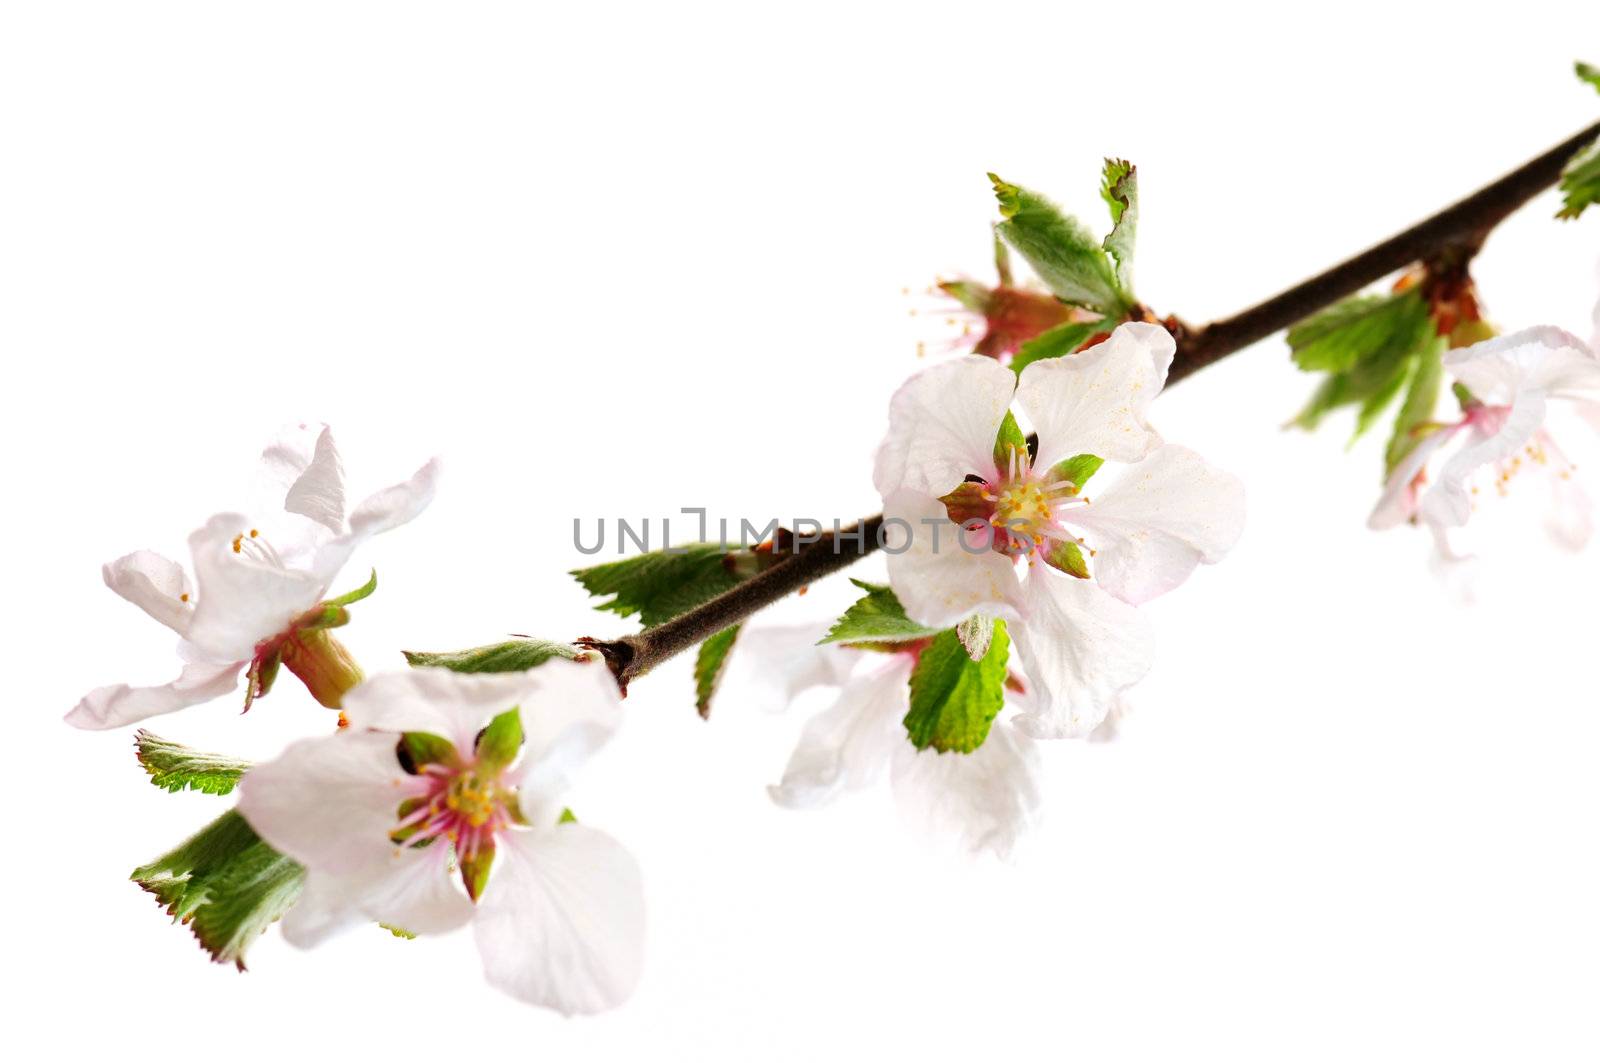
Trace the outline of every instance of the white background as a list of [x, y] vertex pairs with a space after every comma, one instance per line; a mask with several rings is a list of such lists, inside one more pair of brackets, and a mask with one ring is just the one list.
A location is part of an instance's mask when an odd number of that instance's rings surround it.
[[[1097, 172], [1104, 153], [1137, 161], [1143, 195], [1137, 291], [1157, 309], [1200, 321], [1250, 303], [1434, 210], [1595, 120], [1600, 101], [1569, 74], [1573, 58], [1600, 60], [1594, 5], [1523, 3], [1480, 17], [1470, 6], [1122, 5], [704, 8], [687, 5], [82, 4], [9, 4], [0, 18], [0, 329], [6, 462], [6, 968], [10, 1043], [62, 1054], [236, 1059], [487, 1052], [513, 1059], [1034, 1059], [1595, 1058], [1600, 947], [1594, 554], [1562, 558], [1528, 525], [1496, 546], [1479, 606], [1465, 610], [1428, 575], [1422, 535], [1365, 531], [1378, 461], [1375, 443], [1345, 451], [1345, 421], [1312, 438], [1278, 430], [1309, 388], [1273, 339], [1185, 383], [1157, 405], [1157, 427], [1246, 479], [1251, 523], [1234, 556], [1154, 606], [1162, 656], [1119, 743], [1049, 747], [1049, 822], [1017, 866], [949, 859], [900, 830], [885, 792], [812, 815], [780, 812], [766, 798], [805, 712], [774, 717], [728, 695], [708, 725], [693, 715], [686, 660], [637, 683], [624, 732], [573, 797], [581, 818], [624, 839], [645, 866], [652, 923], [645, 981], [620, 1012], [574, 1021], [511, 1003], [482, 984], [469, 936], [404, 943], [375, 930], [302, 954], [268, 933], [244, 975], [215, 966], [125, 877], [226, 806], [224, 799], [156, 791], [133, 763], [129, 733], [80, 734], [58, 719], [92, 685], [169, 679], [171, 638], [100, 586], [99, 563], [141, 545], [179, 554], [187, 531], [235, 500], [262, 442], [286, 420], [333, 422], [357, 486], [386, 483], [442, 452], [449, 480], [427, 516], [371, 548], [382, 586], [346, 632], [369, 671], [399, 664], [399, 648], [458, 648], [522, 631], [553, 638], [626, 631], [567, 578], [573, 517], [670, 515], [688, 504], [735, 517], [855, 516], [877, 509], [869, 471], [888, 396], [943, 325], [910, 315], [902, 288], [988, 267], [989, 169], [1048, 191], [1100, 227]], [[1600, 217], [1561, 226], [1546, 194], [1495, 235], [1477, 271], [1496, 321], [1590, 330]], [[246, 717], [220, 702], [156, 724], [169, 738], [258, 758], [330, 721], [288, 680]], [[826, 583], [780, 612], [820, 622], [850, 594]]]

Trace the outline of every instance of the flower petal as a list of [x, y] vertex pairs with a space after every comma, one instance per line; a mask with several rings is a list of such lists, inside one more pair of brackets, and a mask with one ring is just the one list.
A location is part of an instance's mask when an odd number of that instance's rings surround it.
[[550, 660], [527, 674], [534, 683], [522, 704], [523, 748], [517, 783], [521, 810], [531, 823], [553, 823], [561, 812], [569, 775], [608, 741], [620, 724], [622, 712], [620, 694], [609, 669], [599, 660], [570, 661]]
[[345, 876], [395, 864], [396, 849], [389, 836], [398, 823], [400, 804], [418, 791], [417, 779], [404, 771], [399, 762], [394, 734], [348, 730], [291, 743], [277, 759], [252, 767], [240, 781], [239, 811], [268, 844], [314, 870]]
[[608, 835], [573, 822], [542, 830], [508, 832], [500, 836], [494, 870], [478, 905], [475, 934], [488, 982], [523, 1002], [551, 1007], [565, 1014], [598, 1012], [619, 1004], [631, 993], [641, 974], [645, 915], [641, 874], [631, 855]]
[[193, 610], [193, 588], [182, 566], [154, 552], [142, 550], [121, 557], [103, 566], [102, 573], [106, 585], [117, 594], [136, 605], [154, 619], [181, 635], [186, 634]]
[[992, 549], [973, 550], [962, 538], [962, 527], [949, 520], [944, 504], [926, 495], [905, 490], [885, 498], [884, 550], [891, 585], [909, 617], [922, 624], [940, 628], [952, 626], [975, 612], [1007, 619], [1017, 617], [1018, 583], [1013, 559]]
[[1439, 450], [1457, 434], [1460, 426], [1451, 425], [1436, 429], [1417, 441], [1410, 452], [1399, 462], [1391, 473], [1368, 521], [1368, 527], [1373, 530], [1385, 530], [1417, 517], [1420, 507], [1420, 491], [1415, 482]]
[[1457, 450], [1445, 463], [1435, 484], [1422, 494], [1419, 508], [1422, 519], [1439, 528], [1457, 527], [1465, 524], [1471, 515], [1471, 501], [1468, 480], [1482, 467], [1496, 463], [1521, 450], [1539, 429], [1544, 420], [1546, 410], [1545, 393], [1528, 387], [1517, 394], [1498, 431], [1488, 436], [1477, 435], [1466, 445]]
[[325, 585], [330, 584], [355, 550], [370, 537], [393, 529], [411, 521], [431, 504], [442, 469], [438, 459], [431, 459], [408, 480], [376, 492], [360, 503], [350, 515], [348, 532], [320, 545], [311, 568]]
[[235, 541], [252, 527], [247, 517], [226, 513], [215, 516], [190, 537], [197, 587], [197, 599], [187, 638], [205, 653], [219, 660], [250, 660], [258, 643], [285, 631], [294, 619], [318, 603], [327, 587], [306, 572], [274, 565], [235, 548]]
[[464, 754], [471, 755], [478, 733], [497, 715], [522, 704], [526, 730], [530, 695], [535, 688], [531, 673], [462, 674], [434, 666], [379, 674], [363, 681], [345, 695], [341, 707], [352, 728], [397, 734], [405, 732], [424, 732], [449, 739]]
[[1180, 585], [1199, 563], [1216, 563], [1233, 547], [1242, 532], [1245, 514], [1244, 487], [1236, 477], [1217, 469], [1188, 448], [1168, 444], [1126, 470], [1108, 489], [1095, 495], [1091, 504], [1067, 510], [1062, 519], [1087, 530], [1095, 547], [1094, 578], [1106, 591], [1134, 605], [1150, 600]]
[[316, 521], [336, 534], [344, 533], [344, 472], [330, 429], [324, 426], [318, 436], [311, 457], [289, 488], [284, 500], [284, 510]]
[[847, 680], [858, 655], [834, 645], [817, 645], [828, 629], [812, 624], [741, 627], [737, 642], [737, 651], [731, 656], [720, 689], [719, 704], [726, 706], [732, 700], [770, 711], [782, 711], [804, 691], [820, 686], [839, 686]]
[[919, 751], [902, 738], [893, 756], [893, 789], [901, 813], [929, 833], [957, 840], [972, 853], [988, 852], [1009, 861], [1019, 842], [1038, 821], [1042, 800], [1040, 785], [1042, 766], [1036, 743], [1010, 727], [995, 726], [981, 746], [970, 754], [940, 753], [930, 748]]
[[1117, 462], [1137, 462], [1161, 444], [1160, 436], [1146, 421], [1146, 410], [1164, 385], [1176, 347], [1170, 334], [1159, 326], [1136, 322], [1119, 325], [1105, 341], [1079, 353], [1031, 363], [1022, 371], [1017, 390], [1017, 402], [1027, 414], [1040, 440], [1034, 467], [1047, 469], [1067, 458], [1086, 453]]
[[417, 935], [442, 934], [459, 928], [474, 918], [474, 906], [457, 882], [448, 845], [438, 843], [421, 848], [403, 850], [392, 847], [390, 857], [342, 875], [311, 869], [303, 894], [283, 920], [284, 937], [297, 947], [310, 949], [349, 927], [376, 922]]
[[807, 721], [779, 783], [767, 789], [774, 802], [791, 809], [812, 809], [828, 803], [845, 790], [861, 789], [874, 783], [886, 769], [897, 746], [911, 748], [902, 721], [908, 707], [908, 683], [913, 664], [910, 655], [895, 655], [885, 666], [845, 684], [835, 704]]
[[1558, 545], [1573, 551], [1584, 549], [1592, 537], [1594, 528], [1593, 511], [1593, 500], [1567, 470], [1551, 473], [1549, 478], [1552, 492], [1551, 505], [1545, 520], [1546, 531]]
[[1520, 391], [1532, 388], [1542, 390], [1550, 397], [1581, 398], [1600, 391], [1600, 359], [1577, 337], [1556, 327], [1540, 326], [1501, 336], [1445, 354], [1443, 366], [1479, 400], [1490, 405], [1510, 405]]
[[1030, 683], [1029, 707], [1013, 721], [1023, 733], [1035, 738], [1077, 737], [1089, 734], [1107, 717], [1120, 693], [1144, 677], [1154, 662], [1154, 643], [1146, 621], [1135, 608], [1101, 590], [1095, 583], [1036, 568], [1024, 586], [1029, 619], [1009, 629]]
[[236, 689], [243, 663], [216, 664], [205, 662], [192, 662], [184, 666], [179, 677], [171, 683], [153, 687], [133, 687], [121, 684], [97, 688], [85, 696], [66, 716], [66, 722], [76, 727], [92, 730], [112, 729], [215, 699]]
[[880, 446], [875, 459], [874, 484], [885, 498], [898, 491], [909, 490], [939, 497], [954, 489], [969, 473], [993, 479], [995, 441], [1016, 387], [1015, 375], [992, 359], [974, 355], [965, 355], [919, 372], [902, 385], [891, 400], [888, 433]]

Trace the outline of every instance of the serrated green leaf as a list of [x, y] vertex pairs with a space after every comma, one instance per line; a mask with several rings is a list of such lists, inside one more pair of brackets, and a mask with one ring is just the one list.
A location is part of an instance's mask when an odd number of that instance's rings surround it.
[[217, 795], [224, 795], [232, 791], [245, 771], [250, 767], [249, 762], [216, 754], [200, 752], [167, 740], [142, 729], [135, 734], [136, 753], [140, 763], [150, 776], [152, 784], [174, 793], [187, 789]]
[[721, 631], [702, 642], [699, 649], [694, 669], [697, 711], [702, 718], [709, 718], [712, 700], [740, 628], [736, 625]]
[[1447, 345], [1441, 336], [1430, 344], [1424, 344], [1413, 360], [1405, 399], [1397, 415], [1385, 452], [1385, 479], [1419, 442], [1418, 429], [1432, 420], [1439, 400], [1443, 378], [1442, 355]]
[[1104, 459], [1092, 454], [1080, 454], [1057, 463], [1051, 470], [1051, 477], [1071, 482], [1074, 486], [1070, 494], [1075, 495], [1081, 493], [1088, 481], [1103, 465]]
[[1138, 201], [1136, 167], [1125, 160], [1106, 159], [1102, 177], [1101, 194], [1110, 209], [1113, 227], [1103, 242], [1103, 247], [1116, 261], [1116, 274], [1121, 290], [1132, 297], [1132, 271], [1138, 214]]
[[938, 633], [938, 629], [926, 627], [908, 618], [901, 603], [890, 587], [870, 583], [852, 578], [851, 582], [866, 593], [846, 610], [818, 645], [836, 642], [901, 642], [930, 637]]
[[1583, 81], [1600, 91], [1600, 68], [1578, 60], [1575, 64], [1575, 74]]
[[1569, 220], [1579, 217], [1587, 207], [1596, 202], [1600, 202], [1600, 139], [1581, 151], [1569, 162], [1563, 170], [1559, 186], [1563, 199], [1563, 205], [1556, 217]]
[[492, 770], [505, 767], [514, 761], [521, 749], [524, 733], [519, 708], [513, 708], [496, 715], [478, 737], [476, 751], [479, 762]]
[[658, 551], [570, 572], [592, 596], [612, 595], [611, 599], [597, 604], [595, 608], [629, 616], [637, 615], [645, 627], [651, 627], [670, 619], [730, 589], [740, 581], [726, 563], [728, 555], [721, 545], [710, 543], [699, 543], [675, 548], [673, 553]]
[[1359, 295], [1346, 300], [1290, 328], [1287, 337], [1295, 363], [1305, 371], [1345, 372], [1360, 363], [1381, 362], [1392, 365], [1414, 348], [1422, 332], [1429, 327], [1428, 308], [1419, 290], [1412, 289], [1402, 293], [1383, 295]]
[[1098, 319], [1090, 322], [1068, 322], [1054, 327], [1022, 344], [1013, 356], [1010, 365], [1018, 374], [1031, 363], [1070, 354], [1078, 350], [1082, 344], [1096, 334], [1106, 330], [1106, 321]]
[[1119, 287], [1114, 267], [1103, 246], [1080, 223], [1045, 198], [990, 174], [1004, 219], [995, 229], [1013, 249], [1023, 256], [1040, 279], [1063, 301], [1096, 310], [1107, 316], [1121, 317], [1132, 303], [1131, 296]]
[[993, 449], [993, 459], [998, 469], [1003, 470], [1008, 469], [1012, 452], [1019, 452], [1025, 457], [1028, 452], [1027, 440], [1013, 414], [1007, 410], [997, 434]]
[[461, 651], [443, 652], [402, 651], [412, 667], [440, 667], [462, 673], [494, 673], [526, 671], [555, 658], [571, 660], [580, 656], [580, 652], [570, 645], [529, 638], [519, 638]]
[[1010, 641], [1003, 621], [996, 620], [988, 652], [981, 661], [972, 661], [954, 629], [939, 633], [922, 652], [910, 678], [910, 709], [903, 720], [910, 740], [917, 749], [933, 748], [941, 752], [971, 753], [982, 745], [1003, 702]]
[[303, 867], [266, 845], [237, 811], [229, 811], [172, 851], [133, 872], [131, 880], [156, 897], [175, 921], [184, 922], [217, 963], [232, 962], [242, 971], [248, 946], [297, 901], [306, 876]]

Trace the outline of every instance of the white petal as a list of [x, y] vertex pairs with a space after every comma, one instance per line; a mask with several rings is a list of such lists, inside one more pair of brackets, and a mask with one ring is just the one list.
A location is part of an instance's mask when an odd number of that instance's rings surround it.
[[370, 537], [403, 525], [418, 516], [433, 500], [442, 467], [437, 459], [432, 459], [418, 470], [411, 479], [384, 489], [365, 499], [350, 515], [348, 532], [323, 544], [317, 551], [312, 569], [325, 585], [331, 582], [355, 550]]
[[1034, 362], [1022, 371], [1017, 390], [1017, 402], [1026, 412], [1040, 440], [1035, 466], [1044, 470], [1065, 459], [1087, 452], [1115, 462], [1137, 462], [1161, 444], [1161, 437], [1145, 420], [1149, 405], [1163, 387], [1176, 348], [1173, 339], [1164, 328], [1144, 323], [1128, 323], [1118, 326], [1107, 340], [1086, 350], [1062, 357]]
[[1552, 494], [1551, 505], [1546, 517], [1546, 530], [1558, 545], [1571, 550], [1582, 550], [1593, 536], [1593, 501], [1580, 484], [1569, 475], [1551, 473], [1550, 478]]
[[284, 500], [284, 510], [304, 516], [326, 527], [336, 534], [344, 533], [344, 473], [330, 429], [324, 427], [318, 436], [310, 459], [288, 490]]
[[902, 814], [925, 830], [937, 836], [955, 839], [973, 853], [988, 851], [1005, 861], [1011, 858], [1018, 843], [1037, 822], [1042, 802], [1040, 788], [1041, 759], [1035, 742], [997, 721], [983, 745], [970, 754], [940, 753], [932, 749], [917, 750], [903, 737], [894, 755], [893, 789]]
[[961, 527], [949, 520], [944, 504], [926, 495], [905, 491], [885, 499], [884, 549], [890, 583], [909, 616], [921, 624], [940, 628], [952, 626], [976, 611], [1002, 618], [1017, 617], [1018, 592], [1015, 560], [989, 548], [974, 551], [963, 544]]
[[631, 855], [609, 836], [580, 824], [568, 823], [545, 830], [502, 833], [490, 881], [479, 902], [474, 931], [489, 983], [523, 1002], [551, 1007], [565, 1014], [600, 1012], [624, 1001], [637, 983], [642, 969], [645, 914], [641, 875]]
[[1478, 436], [1455, 452], [1445, 463], [1436, 483], [1421, 496], [1420, 512], [1424, 521], [1441, 528], [1465, 525], [1471, 514], [1471, 501], [1468, 480], [1481, 468], [1498, 462], [1521, 450], [1543, 423], [1546, 407], [1544, 392], [1534, 389], [1525, 389], [1517, 394], [1503, 423], [1493, 435], [1485, 437]]
[[103, 566], [102, 573], [106, 585], [116, 593], [137, 606], [154, 619], [181, 635], [186, 634], [193, 609], [193, 588], [182, 566], [153, 552], [141, 550], [124, 556]]
[[187, 637], [204, 652], [220, 660], [250, 660], [258, 642], [286, 631], [292, 621], [320, 601], [326, 588], [312, 576], [300, 570], [282, 568], [233, 548], [235, 539], [251, 530], [248, 518], [238, 514], [218, 514], [190, 537], [197, 586], [196, 605]]
[[154, 687], [132, 687], [122, 684], [98, 688], [87, 695], [67, 714], [65, 721], [76, 727], [92, 730], [112, 729], [222, 697], [236, 688], [243, 663], [218, 664], [192, 662], [185, 665], [179, 677], [171, 683]]
[[1244, 486], [1237, 478], [1210, 465], [1197, 454], [1178, 445], [1164, 445], [1126, 471], [1104, 491], [1095, 494], [1091, 504], [1068, 510], [1063, 519], [1087, 530], [1096, 552], [1093, 568], [1094, 579], [1108, 592], [1134, 605], [1147, 601], [1180, 585], [1199, 563], [1216, 563], [1231, 549], [1241, 535], [1245, 514]]
[[845, 685], [834, 705], [812, 717], [805, 726], [779, 783], [768, 788], [774, 802], [791, 809], [814, 808], [826, 804], [845, 790], [861, 789], [875, 782], [887, 768], [897, 744], [911, 748], [902, 723], [909, 703], [908, 684], [913, 664], [910, 655], [896, 655], [884, 666]]
[[905, 489], [939, 497], [954, 489], [969, 473], [993, 480], [995, 440], [1016, 387], [1015, 375], [993, 359], [968, 354], [923, 370], [904, 383], [891, 400], [889, 430], [876, 455], [873, 483], [884, 497]]
[[400, 804], [418, 790], [418, 780], [400, 768], [394, 734], [348, 730], [292, 743], [277, 759], [252, 767], [240, 782], [239, 811], [262, 838], [275, 848], [314, 870], [346, 875], [394, 864], [397, 850], [389, 836], [398, 823]]
[[378, 674], [363, 681], [345, 695], [341, 707], [352, 728], [397, 734], [405, 732], [424, 732], [449, 739], [463, 755], [471, 755], [477, 735], [494, 717], [522, 704], [526, 721], [529, 697], [533, 690], [532, 673], [461, 674], [436, 666]]
[[1391, 473], [1368, 521], [1368, 527], [1373, 530], [1386, 530], [1416, 517], [1420, 507], [1420, 489], [1414, 488], [1413, 483], [1437, 453], [1460, 429], [1456, 426], [1448, 426], [1431, 432], [1419, 440]]
[[814, 625], [756, 626], [741, 629], [719, 692], [719, 703], [725, 706], [734, 702], [780, 712], [803, 692], [817, 686], [837, 686], [846, 681], [859, 655], [835, 645], [817, 645], [828, 629]]
[[609, 669], [598, 659], [574, 661], [556, 659], [545, 663], [527, 674], [534, 684], [522, 704], [523, 750], [517, 781], [521, 811], [534, 823], [554, 822], [560, 814], [569, 776], [609, 740], [621, 722], [621, 696]]
[[1120, 693], [1144, 677], [1154, 662], [1154, 643], [1146, 621], [1135, 608], [1104, 592], [1092, 582], [1036, 568], [1025, 584], [1028, 620], [1009, 629], [1027, 675], [1031, 695], [1028, 709], [1013, 721], [1022, 732], [1034, 738], [1078, 737], [1090, 733], [1107, 717]]
[[1578, 337], [1557, 328], [1540, 326], [1495, 338], [1445, 354], [1443, 366], [1479, 400], [1490, 405], [1509, 405], [1518, 393], [1529, 388], [1542, 390], [1549, 396], [1567, 398], [1593, 397], [1600, 388], [1600, 360]]
[[462, 927], [474, 917], [474, 906], [458, 883], [448, 846], [438, 843], [417, 849], [393, 849], [387, 860], [365, 865], [352, 873], [340, 874], [309, 870], [305, 891], [283, 921], [284, 937], [297, 947], [310, 948], [351, 927], [379, 923], [419, 935], [442, 934]]

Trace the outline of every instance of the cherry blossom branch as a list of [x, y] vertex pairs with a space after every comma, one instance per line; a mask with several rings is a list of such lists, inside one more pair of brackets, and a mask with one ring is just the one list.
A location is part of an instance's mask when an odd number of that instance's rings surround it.
[[[1177, 351], [1166, 381], [1168, 386], [1311, 315], [1397, 271], [1419, 262], [1469, 258], [1500, 222], [1539, 193], [1555, 184], [1568, 160], [1600, 135], [1598, 122], [1470, 196], [1341, 263], [1235, 315], [1195, 329], [1172, 317], [1163, 322], [1176, 339]], [[616, 640], [578, 639], [578, 644], [600, 652], [625, 693], [629, 680], [805, 586], [843, 568], [878, 548], [881, 514], [807, 544], [754, 577], [665, 623]]]

